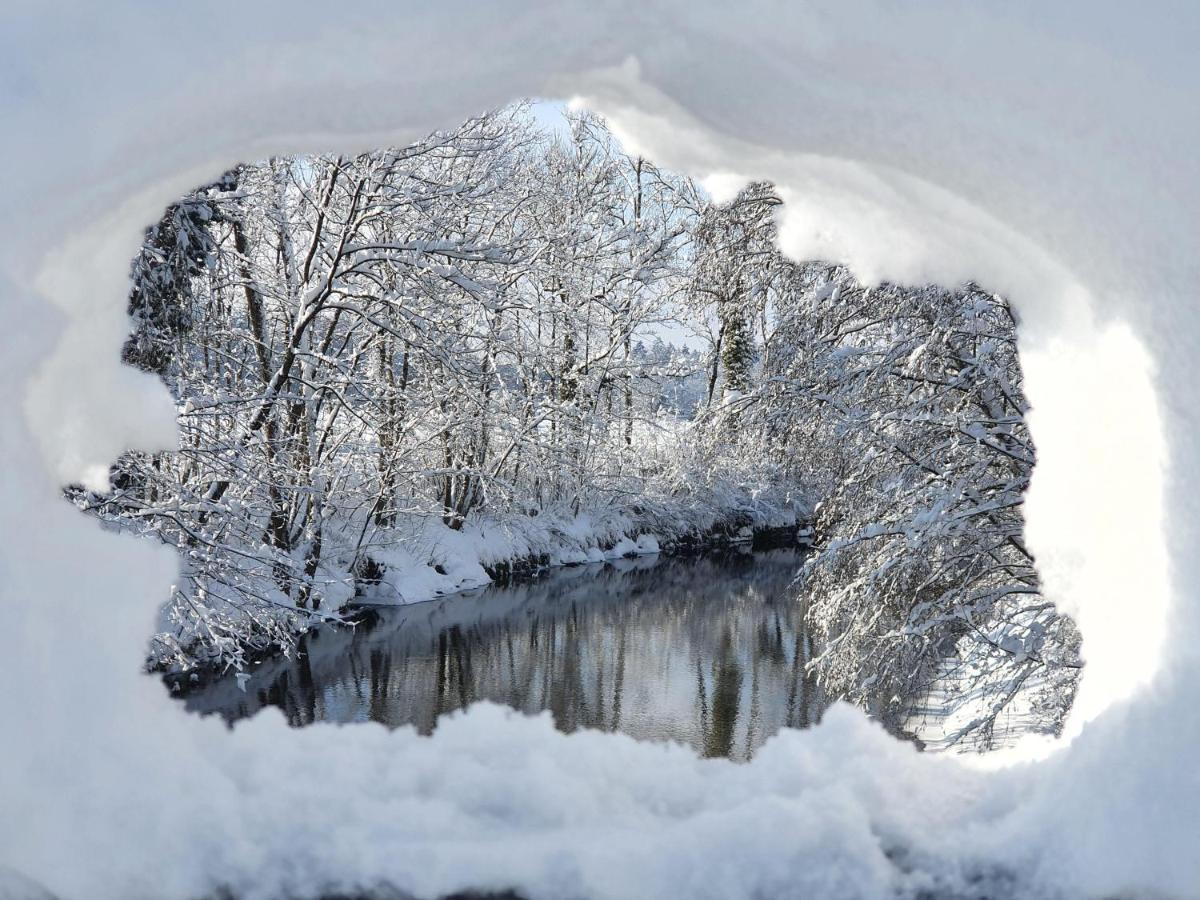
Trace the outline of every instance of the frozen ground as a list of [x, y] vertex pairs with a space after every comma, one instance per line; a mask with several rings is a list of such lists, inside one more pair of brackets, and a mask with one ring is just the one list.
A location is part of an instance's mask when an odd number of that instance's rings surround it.
[[[1200, 895], [1200, 779], [1193, 758], [1200, 741], [1199, 454], [1195, 235], [1200, 232], [1195, 4], [1162, 0], [1137, 9], [1111, 2], [900, 5], [872, 0], [804, 4], [481, 3], [403, 14], [381, 2], [334, 14], [316, 2], [170, 10], [131, 3], [6, 6], [0, 31], [5, 200], [0, 236], [2, 475], [0, 595], [7, 635], [4, 672], [25, 689], [0, 692], [0, 864], [65, 897], [191, 897], [224, 883], [250, 898], [390, 882], [422, 895], [468, 887], [516, 886], [535, 896], [874, 896], [921, 893], [1103, 897]], [[136, 665], [175, 564], [172, 552], [103, 533], [57, 498], [61, 481], [99, 478], [122, 447], [167, 445], [173, 438], [171, 401], [152, 379], [119, 367], [127, 266], [142, 227], [173, 197], [236, 160], [281, 150], [346, 149], [399, 141], [518, 95], [584, 95], [662, 163], [707, 177], [715, 192], [753, 174], [788, 188], [787, 249], [847, 262], [866, 277], [952, 282], [973, 276], [1011, 297], [1024, 318], [1023, 347], [1040, 461], [1029, 505], [1029, 534], [1052, 596], [1077, 612], [1090, 660], [1071, 743], [1044, 761], [985, 773], [896, 744], [850, 709], [835, 709], [818, 730], [780, 735], [751, 765], [736, 765], [611, 735], [558, 735], [547, 722], [478, 707], [427, 738], [365, 726], [290, 731], [270, 712], [234, 729], [183, 715]]]

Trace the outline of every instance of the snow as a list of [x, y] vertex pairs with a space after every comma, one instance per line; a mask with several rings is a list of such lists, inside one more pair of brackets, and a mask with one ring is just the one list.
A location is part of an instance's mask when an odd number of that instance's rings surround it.
[[659, 553], [661, 549], [657, 536], [648, 533], [644, 533], [638, 536], [634, 550], [639, 555], [654, 555]]
[[[548, 513], [527, 519], [509, 518], [499, 521], [478, 518], [467, 523], [459, 530], [452, 530], [437, 520], [420, 523], [406, 539], [386, 548], [373, 550], [373, 559], [386, 567], [381, 580], [358, 601], [374, 605], [393, 605], [427, 601], [442, 596], [481, 587], [492, 582], [487, 567], [541, 559], [537, 565], [561, 566], [600, 562], [660, 553], [660, 537], [645, 530], [640, 518], [659, 519], [666, 513], [680, 513], [668, 504], [661, 510], [643, 510], [642, 517], [617, 508], [570, 516]], [[754, 503], [743, 497], [741, 506], [732, 511], [750, 516], [758, 527], [767, 528], [796, 524], [796, 510], [783, 500]], [[702, 510], [690, 517], [680, 516], [672, 522], [671, 539], [704, 534], [717, 523], [711, 510]]]
[[[535, 896], [863, 896], [955, 889], [982, 872], [1013, 896], [1198, 895], [1200, 695], [1200, 441], [1195, 236], [1200, 231], [1195, 4], [1164, 0], [1137, 9], [1110, 2], [903, 5], [861, 0], [809, 4], [481, 4], [400, 14], [384, 3], [332, 19], [318, 3], [243, 5], [234, 21], [118, 2], [61, 9], [9, 3], [0, 26], [5, 203], [0, 235], [1, 417], [0, 598], [7, 630], [0, 700], [0, 873], [9, 895], [31, 879], [62, 897], [195, 897], [222, 883], [252, 897], [392, 881], [420, 895], [473, 886], [515, 886]], [[136, 666], [177, 563], [172, 551], [103, 532], [57, 497], [61, 481], [103, 482], [106, 464], [125, 446], [162, 447], [174, 439], [171, 399], [152, 378], [119, 366], [128, 265], [142, 228], [173, 198], [237, 160], [285, 150], [351, 149], [407, 139], [520, 95], [585, 97], [656, 160], [734, 189], [746, 175], [773, 177], [785, 190], [784, 246], [792, 253], [838, 258], [864, 277], [953, 283], [969, 276], [1011, 297], [1019, 312], [1039, 463], [1028, 505], [1029, 535], [1051, 596], [1077, 612], [1089, 661], [1070, 742], [1043, 760], [985, 773], [896, 744], [852, 709], [835, 709], [816, 730], [779, 735], [751, 764], [737, 765], [615, 735], [555, 733], [548, 722], [477, 707], [425, 738], [366, 725], [291, 731], [270, 711], [233, 729], [185, 715]]]

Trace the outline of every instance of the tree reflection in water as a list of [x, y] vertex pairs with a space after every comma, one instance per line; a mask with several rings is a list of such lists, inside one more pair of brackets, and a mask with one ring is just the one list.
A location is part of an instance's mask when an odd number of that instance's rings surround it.
[[806, 727], [816, 722], [827, 702], [804, 668], [815, 652], [792, 580], [804, 557], [790, 549], [678, 559], [621, 560], [614, 564], [554, 570], [534, 582], [493, 588], [431, 603], [369, 611], [355, 629], [320, 629], [305, 637], [298, 659], [268, 661], [254, 669], [243, 693], [231, 676], [190, 692], [185, 700], [191, 710], [219, 713], [232, 722], [270, 704], [283, 710], [291, 723], [377, 721], [392, 727], [411, 724], [424, 734], [433, 731], [440, 716], [483, 699], [528, 712], [550, 710], [559, 729], [569, 732], [581, 728], [624, 731], [638, 738], [683, 741], [705, 756], [745, 759], [782, 726]]

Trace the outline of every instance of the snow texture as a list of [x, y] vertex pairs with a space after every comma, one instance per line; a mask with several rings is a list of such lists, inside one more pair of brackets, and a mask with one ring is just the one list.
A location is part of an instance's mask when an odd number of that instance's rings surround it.
[[[421, 602], [487, 585], [492, 581], [487, 568], [536, 558], [540, 566], [557, 567], [660, 554], [660, 537], [646, 531], [632, 514], [616, 509], [565, 517], [548, 515], [529, 520], [474, 520], [455, 532], [434, 521], [418, 527], [407, 546], [401, 544], [374, 552], [373, 557], [386, 568], [378, 584], [369, 588], [357, 602], [375, 605], [399, 605]], [[785, 501], [761, 500], [756, 504], [747, 502], [732, 511], [750, 518], [756, 527], [766, 529], [798, 526], [797, 510]], [[704, 509], [690, 520], [675, 509], [680, 524], [669, 536], [676, 541], [686, 538], [714, 539], [708, 531], [718, 524], [716, 512]], [[753, 539], [753, 529], [746, 527], [746, 540]]]
[[[65, 898], [193, 897], [223, 883], [252, 898], [391, 882], [421, 896], [472, 886], [516, 887], [533, 896], [878, 896], [899, 893], [1200, 897], [1200, 777], [1193, 758], [1200, 741], [1200, 447], [1196, 235], [1200, 230], [1200, 121], [1195, 114], [1200, 7], [1190, 2], [924, 3], [842, 0], [802, 4], [495, 2], [406, 10], [377, 1], [331, 15], [315, 2], [163, 7], [132, 3], [38, 5], [16, 1], [0, 14], [0, 109], [5, 197], [0, 237], [2, 505], [0, 509], [0, 599], [7, 631], [0, 696], [0, 874], [7, 895], [35, 895], [30, 880]], [[521, 95], [578, 96], [610, 117], [621, 135], [661, 163], [705, 177], [714, 193], [734, 191], [749, 176], [771, 178], [786, 192], [785, 250], [847, 262], [862, 277], [952, 284], [970, 276], [1010, 297], [1019, 312], [1039, 463], [1029, 503], [1029, 535], [1050, 595], [1078, 616], [1089, 662], [1069, 742], [1043, 760], [985, 772], [898, 745], [853, 710], [836, 708], [817, 730], [779, 735], [750, 765], [698, 760], [683, 748], [638, 744], [621, 735], [557, 734], [548, 721], [478, 707], [425, 738], [368, 725], [291, 731], [270, 711], [227, 732], [220, 722], [189, 717], [137, 668], [159, 603], [176, 573], [174, 551], [106, 533], [58, 498], [61, 481], [103, 482], [106, 465], [125, 447], [166, 447], [174, 437], [171, 399], [154, 379], [119, 365], [129, 264], [145, 225], [179, 194], [238, 160], [275, 152], [355, 149], [405, 141]]]

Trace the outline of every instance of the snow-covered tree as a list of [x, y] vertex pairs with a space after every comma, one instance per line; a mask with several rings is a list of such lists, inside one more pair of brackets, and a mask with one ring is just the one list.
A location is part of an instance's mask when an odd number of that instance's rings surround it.
[[179, 587], [157, 656], [185, 663], [193, 644], [238, 663], [244, 648], [287, 643], [298, 617], [335, 611], [358, 586], [354, 580], [432, 521], [458, 531], [472, 517], [608, 506], [645, 492], [645, 468], [633, 442], [641, 421], [653, 423], [660, 386], [632, 356], [632, 343], [682, 287], [679, 257], [697, 197], [690, 183], [623, 153], [597, 117], [571, 114], [565, 137], [537, 130], [525, 104], [516, 104], [403, 148], [344, 156], [280, 158], [240, 166], [218, 185], [189, 194], [151, 231], [134, 271], [134, 329], [126, 355], [163, 376], [179, 402], [182, 439], [178, 453], [127, 456], [118, 463], [115, 494], [82, 501], [117, 521], [155, 532], [185, 553], [187, 581]]
[[1079, 662], [1075, 627], [1042, 596], [1033, 558], [1024, 544], [1021, 508], [1036, 457], [1024, 419], [1027, 410], [1016, 343], [1016, 322], [1005, 300], [970, 284], [958, 289], [861, 286], [841, 267], [811, 263], [795, 266], [776, 302], [771, 337], [755, 393], [739, 398], [739, 436], [787, 462], [787, 472], [821, 496], [815, 523], [819, 542], [803, 573], [802, 590], [823, 649], [811, 665], [829, 692], [867, 705], [897, 727], [931, 688], [969, 696], [976, 714], [948, 738], [990, 746], [999, 715], [1017, 704], [1054, 712], [1042, 720], [1057, 729], [1073, 694]]

